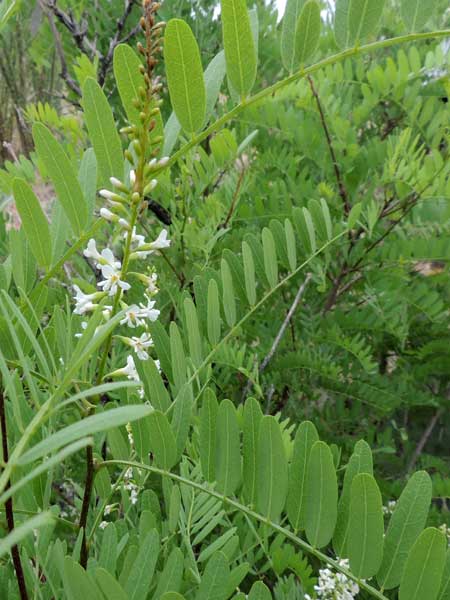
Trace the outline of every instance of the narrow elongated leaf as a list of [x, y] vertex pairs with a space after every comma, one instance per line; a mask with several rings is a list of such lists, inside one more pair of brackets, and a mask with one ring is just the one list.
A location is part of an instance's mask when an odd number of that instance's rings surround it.
[[168, 83], [172, 106], [182, 127], [189, 133], [197, 131], [204, 123], [206, 111], [206, 93], [203, 72], [198, 45], [188, 24], [180, 19], [171, 19], [166, 26], [164, 52]]
[[[106, 527], [104, 531], [101, 545], [98, 560], [98, 565], [107, 571], [112, 575], [115, 574], [117, 561], [117, 548], [118, 540], [116, 527], [114, 523], [109, 523]], [[106, 469], [102, 469], [102, 471], [106, 471]]]
[[202, 577], [200, 586], [195, 600], [225, 600], [226, 596], [226, 586], [229, 575], [229, 569], [227, 560], [225, 556], [222, 552], [216, 552], [208, 562], [204, 573]]
[[155, 411], [147, 417], [150, 436], [150, 447], [158, 466], [169, 471], [176, 463], [177, 457], [176, 440], [170, 424], [165, 414]]
[[53, 520], [53, 515], [49, 512], [45, 512], [29, 519], [20, 525], [15, 527], [13, 531], [0, 540], [0, 557], [1, 557], [8, 553], [14, 545], [16, 545], [29, 535], [35, 531], [52, 524]]
[[96, 197], [97, 175], [97, 160], [93, 148], [88, 148], [84, 153], [80, 165], [78, 175], [78, 180], [87, 204], [88, 216], [87, 225], [91, 223], [94, 213]]
[[244, 269], [245, 284], [248, 301], [251, 307], [256, 304], [256, 287], [255, 268], [253, 259], [253, 255], [250, 247], [247, 242], [243, 241], [242, 244], [242, 250]]
[[319, 44], [321, 28], [321, 19], [319, 3], [315, 0], [307, 0], [302, 9], [296, 26], [295, 39], [295, 69], [304, 64], [312, 56], [313, 56], [317, 49]]
[[236, 414], [236, 410], [233, 404], [230, 400], [225, 400], [220, 403], [217, 415], [217, 434], [216, 457], [216, 479], [218, 484], [218, 488], [224, 495], [231, 495], [237, 488], [241, 480], [240, 433]]
[[159, 534], [154, 528], [141, 543], [138, 555], [132, 567], [125, 585], [125, 590], [128, 595], [129, 600], [140, 600], [146, 597], [152, 580], [160, 549]]
[[315, 547], [320, 548], [328, 544], [332, 537], [337, 517], [337, 502], [338, 490], [336, 473], [332, 454], [328, 445], [318, 440], [312, 447], [308, 464], [306, 508], [306, 535], [310, 543]]
[[153, 410], [150, 406], [142, 405], [130, 405], [105, 411], [85, 418], [68, 426], [44, 439], [22, 455], [18, 462], [22, 465], [28, 464], [57, 449], [79, 439], [102, 431], [106, 431], [148, 416]]
[[39, 201], [30, 187], [25, 181], [15, 178], [12, 185], [16, 206], [22, 221], [22, 225], [28, 242], [32, 252], [38, 264], [43, 267], [50, 267], [52, 260], [52, 246], [48, 222], [40, 205]]
[[364, 440], [360, 440], [356, 444], [345, 471], [343, 487], [338, 506], [338, 516], [335, 530], [333, 538], [333, 546], [337, 555], [341, 557], [348, 557], [347, 548], [347, 542], [349, 530], [349, 519], [350, 499], [351, 485], [354, 477], [360, 473], [373, 474], [373, 464], [372, 453], [370, 447]]
[[128, 596], [122, 587], [112, 574], [103, 568], [97, 568], [95, 571], [95, 579], [98, 586], [104, 595], [109, 600], [128, 600]]
[[175, 402], [171, 426], [175, 434], [177, 453], [177, 462], [179, 459], [183, 451], [184, 451], [191, 421], [192, 409], [193, 402], [191, 385], [185, 384], [179, 392]]
[[229, 265], [225, 259], [222, 259], [221, 264], [221, 270], [223, 293], [223, 302], [224, 312], [227, 324], [231, 327], [236, 323], [236, 305], [233, 281]]
[[295, 235], [293, 226], [290, 220], [286, 218], [285, 223], [285, 229], [286, 245], [289, 264], [291, 272], [295, 270], [297, 265], [297, 255]]
[[356, 44], [375, 32], [381, 18], [385, 2], [385, 0], [349, 0], [348, 11], [348, 27], [349, 31], [348, 40], [351, 45]]
[[60, 143], [54, 137], [47, 127], [41, 123], [37, 122], [33, 126], [32, 132], [38, 156], [51, 180], [54, 186], [58, 200], [61, 204], [75, 234], [78, 235], [83, 231], [87, 224], [88, 218], [88, 206], [78, 181], [77, 175], [69, 159]]
[[142, 63], [137, 55], [129, 45], [125, 44], [120, 44], [114, 49], [113, 66], [114, 73], [120, 97], [128, 118], [131, 123], [138, 125], [140, 124], [139, 111], [134, 105], [134, 101], [140, 99], [139, 88], [144, 86], [144, 79], [140, 69]]
[[225, 51], [221, 50], [211, 61], [204, 72], [204, 76], [206, 91], [206, 121], [213, 111], [219, 95], [226, 71]]
[[236, 533], [236, 528], [234, 527], [229, 529], [223, 534], [203, 550], [197, 559], [199, 563], [207, 561], [216, 551], [222, 550], [225, 546]]
[[124, 170], [122, 148], [120, 138], [117, 132], [112, 112], [105, 95], [98, 83], [93, 78], [87, 78], [83, 88], [83, 107], [89, 136], [93, 146], [97, 161], [100, 178], [100, 184], [104, 187], [110, 187], [109, 177], [115, 177], [122, 180]]
[[306, 0], [287, 0], [282, 26], [281, 49], [282, 59], [284, 66], [289, 72], [293, 72], [298, 66], [296, 59], [296, 36], [297, 26], [301, 12]]
[[349, 45], [349, 31], [348, 22], [349, 0], [336, 0], [335, 19], [334, 25], [336, 44], [342, 49], [346, 49]]
[[288, 466], [280, 426], [277, 420], [271, 416], [264, 416], [260, 422], [259, 431], [257, 457], [257, 484], [256, 505], [258, 511], [272, 521], [278, 520], [284, 507], [286, 499], [288, 486]]
[[208, 285], [207, 312], [207, 328], [209, 341], [212, 346], [216, 346], [220, 340], [221, 324], [220, 307], [218, 286], [215, 279], [211, 278]]
[[434, 12], [437, 3], [436, 0], [401, 0], [401, 17], [406, 27], [409, 32], [420, 32], [426, 24]]
[[186, 298], [184, 302], [184, 308], [187, 330], [190, 355], [193, 361], [194, 365], [198, 367], [202, 361], [202, 344], [197, 313], [196, 308], [191, 298]]
[[440, 588], [445, 565], [447, 545], [446, 539], [443, 533], [437, 529], [431, 527], [424, 530], [419, 536], [411, 550], [407, 560], [399, 590], [399, 600], [436, 600]]
[[215, 480], [216, 454], [216, 435], [217, 421], [218, 403], [215, 395], [208, 387], [203, 396], [203, 401], [200, 413], [200, 458], [203, 476], [208, 481], [212, 482]]
[[278, 268], [277, 257], [273, 235], [269, 228], [264, 228], [262, 234], [262, 239], [264, 258], [265, 273], [270, 287], [273, 288], [278, 284]]
[[377, 573], [382, 561], [383, 549], [384, 524], [381, 493], [373, 476], [366, 473], [360, 473], [353, 479], [351, 490], [349, 521], [349, 531], [348, 550], [350, 561], [350, 567], [353, 573], [359, 578], [369, 579]]
[[223, 35], [223, 41], [225, 52], [227, 74], [232, 86], [241, 98], [247, 96], [250, 92], [256, 79], [257, 63], [256, 51], [251, 28], [249, 15], [247, 9], [246, 0], [221, 0], [221, 8]]
[[154, 343], [157, 355], [160, 361], [162, 370], [171, 382], [173, 379], [172, 366], [171, 361], [170, 340], [165, 328], [157, 319], [157, 321], [148, 323], [152, 339]]
[[186, 358], [182, 340], [178, 327], [175, 322], [170, 322], [170, 346], [171, 360], [175, 389], [179, 390], [186, 380], [186, 371], [187, 367], [186, 362]]
[[243, 470], [244, 492], [247, 502], [254, 507], [256, 501], [257, 483], [257, 458], [259, 434], [260, 425], [263, 415], [259, 402], [253, 398], [248, 398], [245, 403], [243, 411]]
[[160, 576], [157, 588], [153, 597], [153, 600], [159, 600], [162, 596], [168, 592], [178, 592], [181, 586], [184, 564], [184, 558], [183, 554], [179, 548], [175, 547], [170, 554]]
[[432, 497], [432, 483], [428, 473], [421, 471], [414, 474], [409, 480], [398, 501], [389, 523], [385, 539], [383, 562], [377, 577], [380, 587], [389, 590], [400, 584], [408, 555], [414, 543], [425, 525]]
[[291, 525], [295, 531], [300, 531], [305, 529], [306, 515], [306, 488], [308, 464], [312, 447], [319, 438], [316, 427], [310, 421], [305, 421], [300, 424], [297, 430], [294, 442], [293, 456], [289, 471], [289, 486], [286, 507], [288, 518]]
[[161, 376], [155, 363], [152, 359], [145, 361], [136, 361], [136, 367], [144, 388], [144, 398], [156, 409], [165, 412], [170, 404], [170, 398]]
[[439, 600], [450, 600], [450, 548], [446, 555], [446, 561], [444, 571], [442, 578], [441, 588], [439, 594]]
[[64, 560], [64, 580], [67, 587], [68, 597], [72, 600], [86, 600], [86, 598], [94, 600], [103, 600], [101, 592], [89, 575], [72, 557], [66, 556]]

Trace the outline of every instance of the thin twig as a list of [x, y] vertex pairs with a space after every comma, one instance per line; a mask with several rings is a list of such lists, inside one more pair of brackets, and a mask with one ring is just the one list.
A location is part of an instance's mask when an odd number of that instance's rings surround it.
[[431, 419], [427, 427], [423, 433], [421, 438], [412, 456], [407, 468], [408, 473], [412, 471], [417, 461], [430, 437], [437, 423], [444, 412], [444, 408], [439, 408], [435, 413]]
[[[28, 595], [26, 587], [24, 574], [21, 561], [18, 545], [14, 545], [11, 549], [11, 553], [16, 575], [21, 600], [28, 600]], [[4, 397], [3, 392], [0, 390], [0, 422], [2, 442], [3, 462], [5, 464], [9, 461], [8, 443]], [[12, 497], [5, 501], [5, 510], [8, 530], [10, 534], [14, 529], [14, 522], [13, 501]], [[9, 479], [6, 485], [6, 490], [10, 488], [10, 482]]]
[[[312, 277], [312, 273], [308, 273], [305, 279], [301, 285], [289, 310], [268, 353], [262, 362], [259, 368], [260, 375], [264, 371], [276, 352], [278, 347], [291, 320], [301, 300]], [[243, 397], [244, 399], [249, 392], [253, 382], [249, 379], [244, 390]]]
[[235, 210], [237, 201], [239, 197], [240, 192], [246, 171], [243, 167], [238, 178], [235, 191], [233, 195], [232, 201], [226, 218], [223, 224], [219, 225], [219, 229], [222, 228], [226, 229], [232, 217]]
[[69, 74], [65, 57], [60, 34], [55, 24], [54, 17], [43, 0], [39, 0], [39, 4], [46, 15], [55, 43], [55, 47], [59, 60], [61, 68], [60, 77], [67, 83], [68, 87], [80, 97], [83, 95], [80, 88], [75, 81]]
[[317, 91], [310, 75], [307, 78], [313, 95], [316, 101], [322, 125], [324, 131], [333, 165], [334, 170], [338, 185], [340, 195], [344, 204], [345, 215], [348, 215], [351, 209], [347, 191], [345, 187], [336, 156], [331, 137], [326, 120], [324, 111]]

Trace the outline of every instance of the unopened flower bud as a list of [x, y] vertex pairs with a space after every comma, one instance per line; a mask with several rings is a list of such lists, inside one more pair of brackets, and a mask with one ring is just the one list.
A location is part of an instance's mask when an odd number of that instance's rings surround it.
[[144, 196], [146, 196], [150, 194], [156, 187], [158, 183], [159, 182], [155, 179], [154, 179], [150, 181], [150, 183], [145, 186], [144, 191]]
[[129, 176], [129, 178], [131, 186], [135, 186], [134, 185], [136, 181], [136, 174], [134, 170], [131, 170]]

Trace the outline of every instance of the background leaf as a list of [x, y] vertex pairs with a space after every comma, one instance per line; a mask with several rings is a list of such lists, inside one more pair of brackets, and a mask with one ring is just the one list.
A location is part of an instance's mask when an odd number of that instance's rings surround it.
[[180, 19], [171, 19], [166, 26], [164, 52], [166, 69], [171, 102], [178, 120], [185, 131], [192, 134], [203, 126], [206, 113], [206, 91], [199, 49], [192, 31], [187, 23]]
[[48, 222], [40, 205], [39, 201], [30, 187], [26, 182], [17, 178], [13, 182], [13, 192], [17, 209], [21, 218], [24, 231], [32, 252], [38, 264], [43, 267], [50, 267], [52, 260], [52, 246]]
[[227, 74], [230, 81], [234, 89], [241, 98], [247, 96], [250, 92], [256, 79], [257, 63], [256, 51], [252, 33], [246, 0], [221, 0], [221, 10], [223, 34], [223, 43], [225, 51]]

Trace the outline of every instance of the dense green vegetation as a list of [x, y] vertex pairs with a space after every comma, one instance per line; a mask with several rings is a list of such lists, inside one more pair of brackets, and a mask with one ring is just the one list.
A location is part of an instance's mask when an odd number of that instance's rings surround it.
[[0, 1], [0, 435], [2, 443], [0, 482], [0, 599], [267, 600], [450, 599], [449, 327], [450, 181], [449, 141], [450, 121], [450, 11], [445, 0], [288, 0], [281, 22], [274, 3], [202, 0], [62, 2]]

